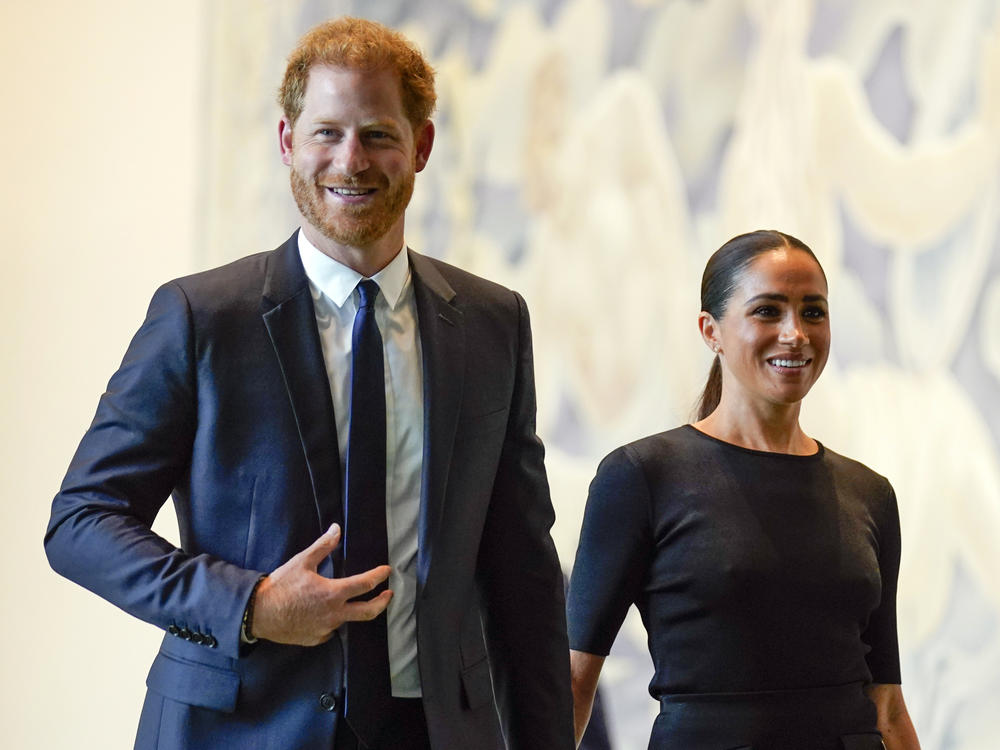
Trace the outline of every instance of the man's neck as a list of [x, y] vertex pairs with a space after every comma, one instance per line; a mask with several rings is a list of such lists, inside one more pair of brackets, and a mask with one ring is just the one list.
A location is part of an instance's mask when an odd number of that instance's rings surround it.
[[301, 229], [311, 244], [327, 256], [352, 269], [367, 278], [374, 276], [394, 259], [403, 245], [403, 228], [401, 223], [369, 245], [363, 246], [355, 246], [338, 243], [319, 232], [307, 222], [303, 222]]

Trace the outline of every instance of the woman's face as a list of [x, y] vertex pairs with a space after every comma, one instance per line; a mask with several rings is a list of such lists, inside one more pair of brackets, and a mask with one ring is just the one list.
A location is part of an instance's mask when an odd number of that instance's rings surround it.
[[830, 332], [826, 282], [818, 263], [805, 251], [778, 247], [757, 256], [738, 280], [721, 320], [703, 328], [704, 332], [715, 334], [710, 343], [718, 346], [723, 374], [723, 398], [766, 404], [792, 404], [801, 400], [817, 380], [827, 361], [830, 343]]

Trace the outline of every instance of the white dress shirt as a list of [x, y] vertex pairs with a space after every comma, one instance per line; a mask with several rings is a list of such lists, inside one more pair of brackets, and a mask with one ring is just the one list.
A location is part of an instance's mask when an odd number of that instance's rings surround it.
[[[388, 584], [394, 593], [387, 610], [389, 665], [393, 697], [421, 697], [417, 652], [415, 611], [419, 513], [423, 455], [423, 374], [416, 305], [405, 245], [390, 263], [371, 278], [380, 286], [375, 308], [376, 321], [382, 336], [385, 372], [386, 426], [386, 513], [390, 575]], [[346, 475], [346, 451], [348, 446], [353, 325], [360, 297], [355, 287], [364, 276], [317, 250], [299, 230], [298, 249], [309, 283], [335, 412], [342, 476]]]

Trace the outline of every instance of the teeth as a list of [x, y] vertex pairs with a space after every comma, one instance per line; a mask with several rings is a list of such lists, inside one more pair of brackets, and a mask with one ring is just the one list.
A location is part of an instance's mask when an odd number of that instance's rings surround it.
[[807, 360], [798, 360], [776, 359], [772, 359], [771, 362], [775, 365], [781, 367], [802, 367], [807, 364]]
[[340, 187], [334, 187], [330, 190], [338, 194], [349, 196], [354, 196], [363, 195], [368, 193], [368, 189], [356, 189]]

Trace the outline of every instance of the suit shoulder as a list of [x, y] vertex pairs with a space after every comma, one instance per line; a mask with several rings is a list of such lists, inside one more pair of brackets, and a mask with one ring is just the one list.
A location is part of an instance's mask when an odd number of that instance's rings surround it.
[[189, 297], [210, 299], [231, 296], [234, 292], [247, 291], [248, 287], [255, 289], [259, 294], [267, 269], [269, 258], [277, 252], [273, 250], [261, 252], [246, 256], [217, 267], [201, 271], [177, 278], [169, 282], [165, 286], [177, 286]]
[[248, 255], [220, 266], [179, 278], [165, 284], [160, 290], [171, 289], [184, 295], [192, 310], [209, 313], [239, 309], [258, 309], [266, 292], [268, 296], [283, 300], [308, 289], [308, 284], [297, 249], [297, 232], [276, 249]]
[[441, 260], [414, 252], [415, 260], [420, 265], [427, 264], [436, 271], [453, 289], [457, 295], [464, 295], [468, 294], [497, 301], [501, 300], [511, 302], [516, 299], [517, 293], [498, 283], [474, 274], [468, 271]]
[[278, 249], [248, 255], [220, 266], [174, 279], [162, 285], [157, 291], [151, 303], [151, 310], [160, 308], [173, 309], [178, 305], [186, 306], [196, 326], [210, 325], [221, 320], [240, 320], [249, 315], [255, 317], [259, 315], [265, 290], [274, 287], [274, 279], [281, 279], [278, 289], [281, 294], [289, 296], [300, 291], [300, 287], [307, 288], [307, 282], [299, 260], [294, 235]]

